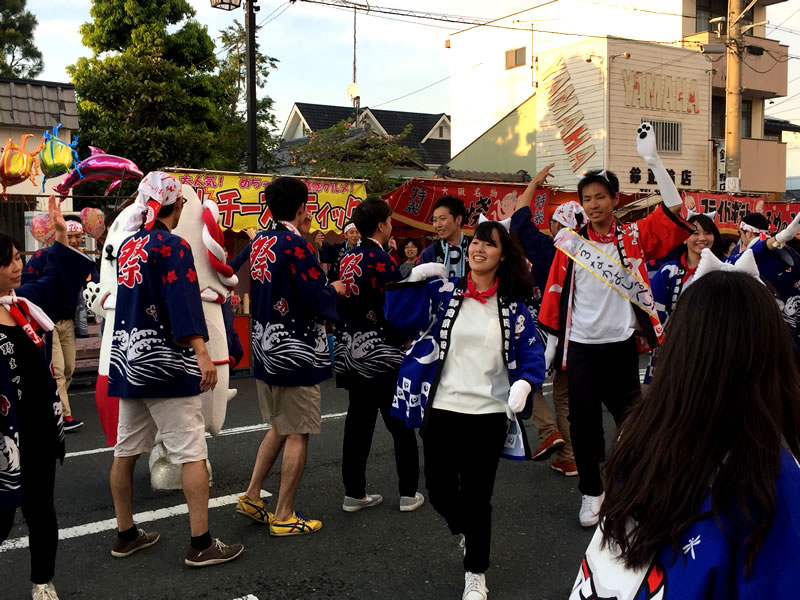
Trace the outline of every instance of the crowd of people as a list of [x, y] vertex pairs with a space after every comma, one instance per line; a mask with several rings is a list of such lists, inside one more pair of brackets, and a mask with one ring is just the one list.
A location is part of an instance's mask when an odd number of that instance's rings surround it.
[[[469, 237], [464, 233], [464, 201], [448, 195], [435, 201], [432, 224], [438, 239], [424, 250], [417, 239], [394, 245], [391, 207], [380, 197], [368, 197], [355, 209], [339, 246], [311, 237], [306, 185], [296, 178], [278, 177], [264, 191], [275, 225], [250, 234], [249, 245], [229, 264], [249, 266], [252, 319], [252, 365], [262, 417], [269, 426], [255, 453], [251, 479], [235, 511], [267, 527], [271, 536], [294, 536], [318, 532], [324, 524], [294, 505], [307, 460], [309, 435], [321, 433], [321, 383], [333, 375], [349, 397], [342, 444], [342, 510], [349, 513], [374, 507], [385, 500], [367, 483], [366, 470], [378, 413], [393, 441], [399, 511], [412, 512], [424, 504], [420, 470], [429, 501], [463, 551], [464, 600], [487, 600], [494, 484], [500, 458], [543, 460], [553, 455], [552, 470], [578, 480], [580, 526], [596, 528], [569, 598], [768, 598], [793, 587], [794, 570], [800, 566], [800, 376], [798, 372], [800, 257], [791, 246], [800, 229], [800, 216], [774, 236], [761, 214], [742, 220], [739, 245], [727, 256], [712, 214], [683, 214], [683, 202], [655, 152], [642, 142], [638, 149], [658, 181], [663, 203], [642, 219], [624, 224], [615, 217], [620, 182], [611, 171], [589, 171], [578, 181], [578, 197], [555, 210], [548, 236], [533, 223], [530, 205], [536, 189], [547, 184], [553, 164], [540, 171], [517, 200], [510, 222], [481, 221]], [[190, 246], [173, 232], [184, 210], [180, 184], [169, 174], [154, 172], [142, 179], [117, 257], [117, 299], [108, 392], [121, 400], [110, 483], [118, 529], [110, 554], [123, 559], [160, 541], [159, 533], [139, 528], [133, 518], [133, 468], [140, 454], [150, 452], [157, 435], [181, 471], [191, 530], [184, 564], [201, 568], [236, 560], [245, 548], [211, 537], [208, 514], [208, 456], [200, 395], [217, 384]], [[0, 441], [0, 542], [8, 536], [19, 506], [29, 527], [33, 600], [57, 600], [53, 579], [58, 532], [53, 494], [56, 463], [64, 458], [64, 430], [81, 426], [70, 413], [67, 391], [74, 358], [73, 307], [55, 300], [75, 297], [97, 269], [70, 236], [78, 233], [52, 197], [48, 207], [57, 232], [54, 244], [23, 266], [18, 243], [0, 232]], [[274, 508], [260, 497], [263, 481], [278, 462], [281, 478]], [[603, 405], [618, 425], [608, 457], [603, 429]], [[651, 353], [645, 393], [640, 383], [639, 359]], [[541, 389], [548, 375], [553, 378], [553, 415]], [[530, 417], [539, 437], [535, 447], [527, 441], [525, 422]], [[326, 327], [334, 330], [333, 366]], [[421, 469], [417, 430], [423, 445]]]

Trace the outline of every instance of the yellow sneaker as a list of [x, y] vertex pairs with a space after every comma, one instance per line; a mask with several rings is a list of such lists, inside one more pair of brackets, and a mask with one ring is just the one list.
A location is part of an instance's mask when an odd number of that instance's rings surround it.
[[273, 513], [267, 512], [265, 503], [260, 499], [255, 501], [244, 495], [239, 497], [236, 512], [262, 524], [270, 524], [274, 517]]
[[307, 519], [302, 512], [297, 511], [292, 514], [291, 519], [284, 521], [279, 521], [273, 518], [270, 523], [270, 534], [273, 536], [284, 536], [297, 535], [311, 533], [318, 531], [322, 528], [322, 522], [318, 520]]

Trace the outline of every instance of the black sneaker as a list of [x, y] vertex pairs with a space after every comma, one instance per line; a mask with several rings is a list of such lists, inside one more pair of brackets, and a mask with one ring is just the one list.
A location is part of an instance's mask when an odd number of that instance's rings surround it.
[[138, 529], [138, 536], [135, 540], [129, 541], [123, 540], [118, 537], [114, 541], [111, 552], [112, 556], [120, 558], [128, 556], [140, 550], [150, 547], [160, 539], [160, 535], [156, 532], [146, 532], [142, 529]]
[[201, 551], [190, 547], [185, 560], [185, 564], [192, 567], [204, 567], [223, 563], [231, 561], [237, 558], [244, 550], [244, 546], [240, 544], [227, 545], [223, 543], [218, 539], [214, 537], [211, 546]]
[[74, 417], [69, 416], [64, 418], [64, 432], [70, 432], [75, 431], [84, 425], [83, 421], [74, 418]]

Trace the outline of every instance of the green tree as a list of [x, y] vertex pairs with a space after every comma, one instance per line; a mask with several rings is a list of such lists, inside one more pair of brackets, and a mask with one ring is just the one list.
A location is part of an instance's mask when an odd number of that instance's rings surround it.
[[[240, 114], [230, 108], [235, 105], [237, 81], [226, 62], [217, 60], [214, 44], [205, 27], [193, 20], [195, 12], [186, 0], [92, 0], [92, 21], [81, 26], [82, 42], [95, 53], [92, 58], [81, 58], [68, 69], [76, 87], [80, 128], [80, 155], [87, 155], [86, 146], [90, 145], [132, 159], [144, 172], [166, 166], [239, 171], [243, 165], [246, 128]], [[270, 104], [265, 109], [268, 123]]]
[[390, 174], [398, 167], [411, 166], [424, 169], [421, 159], [415, 150], [400, 144], [413, 128], [410, 124], [398, 135], [385, 137], [370, 131], [362, 131], [354, 133], [350, 122], [343, 121], [327, 129], [312, 133], [307, 143], [291, 151], [290, 164], [299, 169], [302, 174], [313, 176], [367, 179], [367, 192], [371, 194], [380, 194], [391, 190], [399, 185], [401, 179]]
[[0, 76], [11, 78], [35, 78], [42, 71], [44, 66], [41, 52], [36, 47], [33, 42], [33, 33], [38, 23], [36, 17], [29, 11], [25, 10], [27, 0], [3, 0], [0, 4]]

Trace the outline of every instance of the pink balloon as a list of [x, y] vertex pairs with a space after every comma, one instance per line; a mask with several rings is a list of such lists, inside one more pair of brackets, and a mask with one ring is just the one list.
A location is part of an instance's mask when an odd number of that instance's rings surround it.
[[81, 209], [80, 217], [84, 227], [85, 232], [93, 238], [97, 239], [102, 235], [105, 230], [104, 217], [103, 211], [97, 208], [89, 207]]
[[96, 147], [90, 146], [91, 156], [80, 162], [75, 169], [71, 170], [64, 181], [54, 187], [54, 191], [62, 196], [66, 196], [72, 188], [88, 181], [110, 179], [121, 182], [124, 177], [135, 177], [140, 178], [144, 175], [134, 162], [125, 158], [105, 153]]
[[40, 214], [33, 217], [31, 221], [31, 232], [34, 238], [41, 243], [46, 244], [53, 240], [55, 233], [55, 228], [49, 214]]

